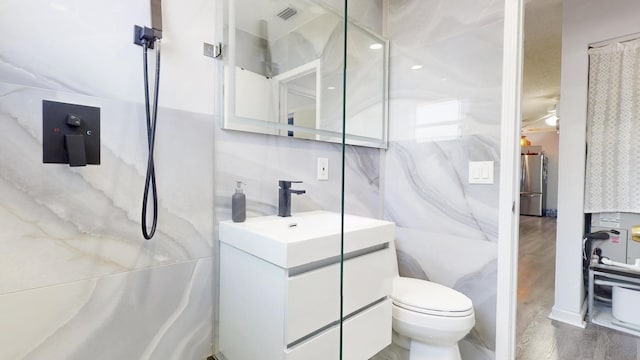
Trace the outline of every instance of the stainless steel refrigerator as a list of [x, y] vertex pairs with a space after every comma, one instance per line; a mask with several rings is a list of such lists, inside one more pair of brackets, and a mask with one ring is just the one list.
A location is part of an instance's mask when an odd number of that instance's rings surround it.
[[535, 155], [521, 155], [521, 175], [520, 198], [520, 215], [526, 215], [543, 216], [543, 210], [546, 206], [547, 160], [543, 154]]

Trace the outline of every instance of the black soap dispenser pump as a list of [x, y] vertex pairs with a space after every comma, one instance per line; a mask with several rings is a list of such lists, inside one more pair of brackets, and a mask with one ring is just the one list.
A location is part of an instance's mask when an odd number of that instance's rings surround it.
[[232, 218], [233, 222], [244, 222], [246, 218], [246, 197], [241, 186], [245, 184], [241, 181], [237, 181], [237, 185], [236, 192], [232, 196]]

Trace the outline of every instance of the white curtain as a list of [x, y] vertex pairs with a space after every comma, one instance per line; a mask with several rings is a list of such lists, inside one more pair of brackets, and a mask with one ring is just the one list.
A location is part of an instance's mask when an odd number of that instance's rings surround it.
[[640, 39], [621, 43], [617, 43], [589, 50], [589, 77], [587, 139], [587, 156], [585, 198], [585, 212], [631, 212], [640, 213]]

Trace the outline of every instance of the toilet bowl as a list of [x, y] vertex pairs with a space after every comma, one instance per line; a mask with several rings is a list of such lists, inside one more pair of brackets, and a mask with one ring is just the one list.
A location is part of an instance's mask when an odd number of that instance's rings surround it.
[[392, 301], [392, 325], [394, 332], [394, 344], [408, 350], [410, 360], [461, 360], [458, 343], [474, 326], [475, 320], [472, 302], [468, 297], [461, 293], [445, 286], [424, 280], [401, 277], [397, 277], [393, 280]]

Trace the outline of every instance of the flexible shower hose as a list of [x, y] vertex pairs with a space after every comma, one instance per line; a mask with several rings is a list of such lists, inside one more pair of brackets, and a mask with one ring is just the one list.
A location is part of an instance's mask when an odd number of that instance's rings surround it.
[[[153, 156], [155, 139], [158, 102], [160, 67], [160, 40], [155, 40], [156, 60], [156, 68], [154, 85], [153, 110], [150, 105], [149, 87], [147, 54], [148, 46], [146, 41], [143, 42], [143, 65], [145, 98], [146, 120], [147, 129], [148, 149], [148, 157], [142, 208], [142, 234], [146, 240], [150, 240], [154, 235], [157, 227], [158, 209], [158, 204], [156, 182]], [[147, 207], [150, 194], [152, 198], [153, 213], [151, 229], [148, 232], [147, 221]]]

